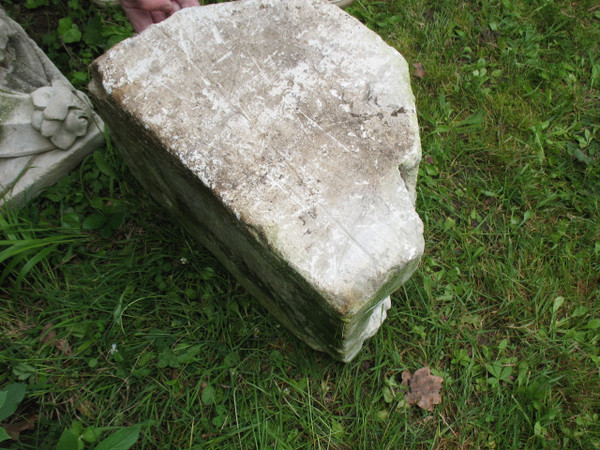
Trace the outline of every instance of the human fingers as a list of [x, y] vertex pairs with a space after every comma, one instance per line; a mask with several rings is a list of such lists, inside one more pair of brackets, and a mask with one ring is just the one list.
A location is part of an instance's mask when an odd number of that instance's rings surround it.
[[131, 9], [137, 9], [145, 11], [160, 11], [166, 14], [172, 13], [173, 5], [171, 0], [120, 0], [122, 6], [124, 10]]
[[174, 3], [176, 3], [182, 8], [192, 7], [196, 6], [200, 6], [198, 0], [175, 0]]
[[152, 18], [153, 23], [157, 23], [161, 22], [167, 18], [167, 14], [163, 13], [165, 12], [157, 11], [151, 11], [150, 14]]
[[153, 20], [149, 12], [140, 9], [134, 8], [129, 8], [123, 7], [125, 13], [133, 28], [136, 33], [140, 33], [152, 24]]

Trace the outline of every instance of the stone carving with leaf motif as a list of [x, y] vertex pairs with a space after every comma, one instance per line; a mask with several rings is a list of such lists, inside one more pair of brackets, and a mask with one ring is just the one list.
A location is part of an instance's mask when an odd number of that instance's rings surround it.
[[70, 170], [91, 151], [103, 143], [102, 122], [93, 112], [91, 102], [83, 93], [75, 89], [17, 23], [11, 20], [0, 7], [0, 204], [11, 202], [20, 202], [35, 195], [41, 189], [53, 183]]

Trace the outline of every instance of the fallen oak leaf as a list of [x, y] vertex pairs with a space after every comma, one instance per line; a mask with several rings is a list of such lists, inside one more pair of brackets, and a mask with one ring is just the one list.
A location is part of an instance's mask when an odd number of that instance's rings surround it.
[[429, 411], [433, 410], [434, 405], [441, 403], [442, 398], [440, 393], [443, 381], [442, 377], [431, 375], [430, 367], [423, 367], [412, 374], [408, 371], [402, 372], [402, 385], [408, 386], [408, 391], [405, 395], [405, 400], [408, 405], [416, 404], [421, 408]]
[[79, 399], [79, 400], [76, 405], [77, 410], [82, 414], [87, 417], [93, 417], [95, 413], [94, 408], [92, 404], [89, 400], [85, 399]]
[[34, 430], [35, 422], [39, 420], [39, 416], [37, 414], [33, 414], [22, 421], [9, 424], [1, 424], [12, 440], [19, 441], [20, 433], [27, 430]]
[[48, 323], [48, 324], [44, 326], [40, 334], [40, 340], [43, 344], [52, 345], [56, 338], [56, 333], [53, 327], [56, 326], [52, 323]]
[[414, 72], [414, 76], [420, 79], [423, 79], [427, 74], [424, 69], [422, 63], [418, 62], [413, 64], [412, 64], [415, 70]]
[[[69, 405], [73, 408], [75, 408], [83, 415], [87, 417], [94, 417], [96, 413], [93, 403], [88, 400], [84, 398], [79, 397], [77, 392], [76, 392], [66, 400]], [[76, 383], [72, 381], [66, 381], [63, 385], [68, 388], [74, 388], [76, 385]]]
[[72, 353], [70, 346], [67, 340], [65, 339], [59, 339], [55, 341], [54, 346], [62, 353], [66, 356], [70, 356]]
[[61, 339], [56, 339], [56, 331], [52, 328], [55, 326], [53, 323], [49, 323], [43, 327], [40, 336], [40, 341], [45, 345], [49, 345], [54, 347], [66, 356], [70, 356], [72, 352], [67, 340], [63, 338]]
[[14, 322], [6, 323], [2, 322], [2, 327], [4, 331], [4, 335], [8, 337], [9, 336], [17, 338], [25, 338], [25, 332], [35, 327], [34, 325], [30, 325], [18, 319]]

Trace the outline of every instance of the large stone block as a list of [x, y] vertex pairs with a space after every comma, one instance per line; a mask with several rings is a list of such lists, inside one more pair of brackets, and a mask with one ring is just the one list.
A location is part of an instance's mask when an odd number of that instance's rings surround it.
[[17, 23], [10, 19], [0, 7], [0, 205], [22, 203], [36, 194], [43, 188], [52, 184], [68, 172], [88, 154], [103, 143], [103, 122], [93, 113], [91, 103], [85, 95], [75, 89]]
[[126, 160], [144, 187], [234, 274], [287, 328], [314, 348], [348, 362], [382, 323], [390, 304], [389, 295], [405, 282], [416, 268], [423, 251], [422, 223], [414, 209], [416, 174], [421, 155], [417, 121], [407, 64], [401, 55], [351, 16], [324, 0], [250, 0], [182, 10], [164, 22], [112, 48], [93, 64], [90, 89]]

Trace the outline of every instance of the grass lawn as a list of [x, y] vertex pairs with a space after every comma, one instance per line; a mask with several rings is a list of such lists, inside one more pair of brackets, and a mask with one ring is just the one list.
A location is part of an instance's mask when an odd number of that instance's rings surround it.
[[[282, 328], [205, 250], [197, 245], [146, 196], [111, 145], [87, 158], [82, 165], [28, 205], [0, 220], [0, 389], [12, 383], [26, 384], [25, 398], [4, 424], [27, 424], [18, 440], [0, 443], [10, 448], [49, 449], [75, 435], [88, 449], [117, 431], [140, 431], [135, 448], [305, 448], [342, 449], [455, 448], [600, 448], [600, 6], [596, 1], [527, 0], [359, 0], [347, 10], [402, 53], [410, 64], [420, 123], [423, 152], [416, 207], [425, 224], [426, 252], [415, 275], [394, 296], [388, 319], [353, 362], [345, 365], [309, 348]], [[85, 90], [88, 63], [106, 47], [132, 33], [118, 8], [99, 10], [82, 0], [0, 0], [0, 4], [25, 27], [76, 86]], [[428, 411], [405, 405], [400, 373], [425, 366], [444, 378], [441, 404]]]

